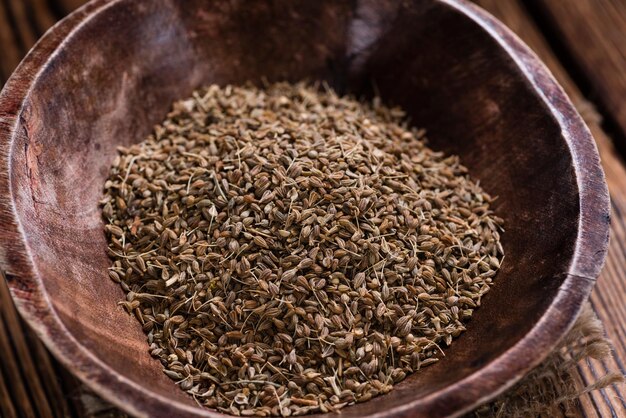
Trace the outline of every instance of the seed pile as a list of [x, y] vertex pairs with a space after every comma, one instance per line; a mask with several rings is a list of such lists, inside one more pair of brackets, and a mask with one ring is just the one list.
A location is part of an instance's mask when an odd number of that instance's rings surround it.
[[426, 147], [423, 131], [407, 129], [402, 110], [383, 107], [378, 99], [366, 104], [305, 85], [274, 84], [265, 88], [212, 86], [195, 92], [191, 98], [176, 103], [165, 121], [142, 143], [118, 150], [102, 203], [112, 265], [109, 275], [128, 293], [123, 305], [139, 319], [148, 337], [151, 354], [160, 360], [166, 374], [201, 404], [235, 415], [293, 415], [331, 411], [387, 392], [407, 375], [437, 360], [442, 348], [458, 336], [492, 282], [503, 256], [499, 235], [502, 221], [490, 211], [491, 198], [470, 178], [456, 156], [445, 156]]

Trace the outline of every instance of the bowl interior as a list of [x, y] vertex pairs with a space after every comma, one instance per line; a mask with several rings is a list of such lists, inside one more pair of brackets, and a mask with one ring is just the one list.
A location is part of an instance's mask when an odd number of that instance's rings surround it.
[[165, 115], [173, 100], [185, 97], [200, 85], [288, 80], [324, 80], [338, 91], [370, 97], [375, 91], [388, 103], [403, 106], [416, 126], [425, 127], [433, 148], [456, 154], [490, 194], [499, 196], [494, 210], [505, 220], [504, 246], [506, 258], [494, 286], [460, 338], [446, 352], [446, 359], [407, 379], [379, 401], [347, 408], [343, 415], [361, 416], [435, 393], [480, 369], [518, 342], [542, 316], [563, 281], [574, 251], [579, 215], [578, 191], [570, 154], [558, 124], [518, 67], [489, 34], [455, 9], [436, 1], [391, 2], [279, 1], [244, 2], [187, 0], [145, 1], [111, 1], [69, 37], [36, 80], [19, 122], [26, 134], [16, 136], [11, 153], [11, 182], [15, 207], [36, 271], [58, 316], [73, 338], [114, 372], [164, 399], [196, 406], [195, 402], [177, 389], [147, 352], [147, 342], [137, 321], [116, 305], [124, 293], [107, 275], [108, 261], [98, 202], [117, 146], [141, 141]]

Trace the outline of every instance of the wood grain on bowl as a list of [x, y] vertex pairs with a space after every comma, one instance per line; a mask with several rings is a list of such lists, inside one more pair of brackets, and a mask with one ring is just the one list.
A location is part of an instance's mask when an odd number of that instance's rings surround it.
[[71, 15], [45, 36], [15, 72], [0, 96], [0, 261], [19, 309], [51, 350], [68, 368], [99, 394], [135, 415], [163, 417], [172, 415], [217, 416], [215, 412], [200, 409], [161, 373], [159, 364], [149, 357], [139, 325], [115, 305], [122, 291], [106, 277], [108, 262], [97, 203], [116, 146], [140, 141], [165, 114], [171, 102], [203, 84], [286, 79], [323, 79], [340, 91], [367, 95], [376, 90], [387, 102], [405, 107], [416, 125], [428, 128], [432, 146], [458, 155], [487, 191], [499, 197], [496, 210], [506, 221], [504, 244], [507, 258], [493, 288], [461, 338], [446, 353], [447, 359], [408, 379], [377, 401], [346, 408], [344, 416], [371, 416], [384, 411], [389, 416], [455, 416], [507, 388], [545, 356], [573, 322], [598, 273], [606, 251], [608, 231], [608, 196], [595, 147], [586, 127], [548, 71], [519, 40], [489, 15], [463, 1], [419, 0], [404, 3], [359, 1], [353, 3], [265, 1], [243, 6], [223, 1], [165, 1], [95, 0]]

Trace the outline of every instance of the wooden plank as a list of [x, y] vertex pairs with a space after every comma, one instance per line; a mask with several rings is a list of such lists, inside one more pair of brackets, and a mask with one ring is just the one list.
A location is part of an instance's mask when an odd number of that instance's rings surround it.
[[12, 22], [15, 26], [17, 30], [17, 34], [19, 37], [21, 45], [25, 53], [33, 46], [37, 39], [37, 35], [30, 23], [28, 14], [27, 3], [22, 0], [4, 0], [5, 4], [7, 4], [10, 11], [10, 15], [12, 16]]
[[[35, 418], [36, 414], [29, 396], [28, 389], [21, 375], [20, 368], [19, 359], [15, 357], [9, 339], [4, 337], [0, 339], [0, 352], [3, 356], [3, 360], [0, 364], [1, 375], [7, 384], [7, 387], [18, 415], [27, 418]], [[5, 336], [9, 336], [10, 334], [6, 327], [1, 317], [0, 320], [0, 335]], [[0, 285], [6, 286], [3, 281]], [[4, 312], [4, 301], [2, 301], [3, 309]]]
[[[7, 366], [16, 368], [12, 376], [11, 385], [18, 382], [23, 387], [26, 397], [22, 402], [28, 402], [34, 409], [37, 417], [46, 418], [53, 418], [53, 408], [51, 408], [50, 401], [43, 386], [42, 371], [43, 362], [39, 364], [39, 369], [35, 366], [36, 352], [33, 348], [40, 343], [37, 339], [35, 343], [26, 340], [26, 331], [22, 326], [21, 319], [15, 309], [8, 290], [3, 273], [0, 277], [0, 299], [2, 307], [0, 322], [3, 324], [4, 330], [0, 335], [10, 335], [10, 346], [7, 341], [4, 359], [10, 359]], [[27, 407], [20, 402], [20, 407]]]
[[79, 7], [85, 3], [86, 3], [86, 0], [56, 0], [56, 3], [59, 4], [63, 13], [67, 14]]
[[576, 0], [572, 1], [554, 0], [535, 0], [532, 5], [543, 12], [548, 23], [559, 35], [560, 41], [579, 66], [592, 89], [593, 97], [602, 107], [619, 127], [621, 134], [619, 138], [620, 144], [626, 146], [626, 79], [626, 2], [622, 0]]
[[54, 417], [69, 417], [71, 413], [70, 400], [66, 394], [62, 379], [59, 373], [60, 366], [47, 350], [37, 336], [28, 329], [26, 324], [22, 324], [22, 329], [30, 348], [30, 352], [34, 361], [41, 384], [43, 387], [48, 401]]
[[[7, 79], [23, 57], [43, 33], [55, 23], [57, 19], [51, 6], [53, 3], [46, 0], [0, 0], [0, 44], [2, 48], [0, 55], [0, 86]], [[77, 0], [73, 3], [84, 3], [84, 0]]]
[[49, 28], [55, 24], [57, 20], [54, 15], [47, 0], [28, 0], [29, 9], [33, 17], [33, 21], [35, 25], [38, 38]]
[[21, 60], [23, 52], [12, 29], [10, 17], [8, 10], [4, 4], [0, 0], [0, 45], [2, 45], [2, 52], [0, 55], [0, 86], [8, 78], [13, 70]]
[[[626, 361], [626, 336], [623, 325], [626, 321], [626, 263], [626, 183], [626, 170], [610, 139], [600, 126], [600, 119], [554, 54], [542, 34], [532, 20], [520, 0], [478, 0], [477, 2], [500, 19], [511, 28], [536, 51], [562, 85], [585, 119], [597, 143], [611, 196], [613, 209], [611, 238], [607, 262], [599, 278], [591, 298], [592, 304], [596, 313], [605, 326], [607, 335], [614, 344], [614, 358], [603, 362], [591, 362], [581, 365], [581, 377], [583, 381], [591, 382], [609, 370], [626, 373], [623, 365]], [[583, 412], [588, 416], [626, 416], [626, 407], [623, 401], [626, 397], [626, 391], [624, 386], [614, 386], [592, 394], [589, 401], [582, 402]], [[561, 3], [571, 5], [579, 0]]]
[[12, 397], [6, 384], [10, 381], [3, 375], [1, 367], [0, 369], [0, 416], [8, 418], [17, 418], [17, 413], [13, 404]]
[[[588, 396], [580, 397], [578, 408], [579, 408], [578, 412], [581, 417], [588, 418], [599, 418], [596, 411], [595, 402], [592, 397]], [[586, 386], [585, 380], [582, 373], [579, 373], [573, 377], [576, 382], [577, 387], [582, 387]]]

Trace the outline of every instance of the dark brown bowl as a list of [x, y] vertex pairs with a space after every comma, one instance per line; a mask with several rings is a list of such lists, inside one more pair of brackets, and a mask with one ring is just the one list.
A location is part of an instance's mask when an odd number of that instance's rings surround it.
[[401, 382], [389, 395], [344, 410], [342, 417], [384, 416], [395, 417], [457, 415], [501, 393], [546, 356], [575, 320], [594, 283], [606, 253], [609, 221], [609, 200], [595, 145], [586, 126], [546, 68], [508, 29], [480, 9], [461, 0], [357, 1], [94, 0], [58, 24], [38, 43], [5, 86], [0, 99], [0, 260], [19, 310], [59, 360], [98, 394], [134, 415], [157, 417], [222, 415], [199, 407], [161, 372], [160, 364], [148, 356], [146, 339], [138, 323], [117, 306], [123, 291], [107, 277], [106, 243], [97, 203], [117, 145], [139, 142], [166, 113], [172, 101], [207, 83], [241, 83], [246, 81], [322, 79], [341, 92], [369, 95], [376, 90], [387, 102], [404, 106], [417, 126], [427, 127], [432, 146], [458, 155], [488, 192], [499, 196], [495, 209], [505, 220], [504, 246], [506, 257], [495, 284], [463, 334], [446, 352], [446, 359]]

